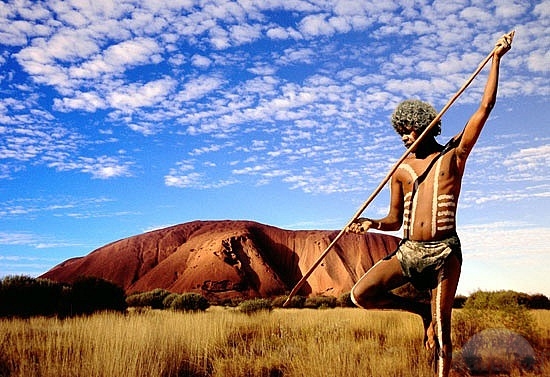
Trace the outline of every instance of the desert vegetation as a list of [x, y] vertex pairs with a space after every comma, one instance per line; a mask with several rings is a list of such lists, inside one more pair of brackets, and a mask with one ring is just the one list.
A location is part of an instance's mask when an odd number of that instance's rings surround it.
[[[85, 279], [85, 289], [63, 284], [61, 291], [73, 304], [88, 296], [97, 309], [92, 312], [82, 310], [79, 315], [31, 314], [19, 307], [26, 315], [4, 315], [0, 320], [0, 377], [153, 376], [241, 377], [370, 376], [431, 376], [430, 355], [422, 346], [423, 333], [420, 320], [415, 315], [394, 311], [368, 311], [347, 307], [349, 295], [333, 298], [322, 297], [312, 298], [296, 297], [292, 309], [279, 308], [285, 297], [228, 302], [227, 306], [213, 305], [199, 294], [177, 294], [162, 290], [140, 293], [127, 297], [128, 311], [109, 308], [97, 302], [98, 292], [110, 292], [111, 297], [116, 296], [108, 283]], [[498, 372], [511, 376], [550, 376], [550, 310], [532, 310], [531, 305], [546, 306], [547, 297], [504, 292], [477, 292], [460, 301], [461, 305], [453, 314], [454, 376], [469, 376], [470, 367], [464, 351], [476, 336], [486, 330], [496, 330], [513, 340], [524, 339], [532, 353], [529, 360], [513, 360], [499, 367]], [[0, 305], [6, 314], [6, 299], [16, 300], [9, 290], [22, 286], [29, 288], [36, 283], [22, 278], [3, 279], [0, 288]], [[38, 291], [53, 289], [47, 282], [40, 281]], [[75, 292], [83, 292], [79, 300], [74, 297]], [[17, 302], [35, 302], [19, 298]], [[501, 336], [497, 341], [506, 343]], [[488, 343], [485, 348], [495, 346]]]
[[63, 317], [76, 315], [89, 314], [97, 311], [108, 310], [122, 312], [127, 308], [124, 291], [115, 284], [96, 277], [81, 277], [71, 284], [66, 284], [55, 282], [45, 279], [37, 279], [26, 276], [7, 276], [0, 280], [0, 317], [13, 317], [54, 316]]
[[[254, 315], [244, 314], [236, 308], [212, 307], [203, 312], [164, 310], [148, 310], [130, 311], [125, 315], [109, 312], [63, 319], [40, 317], [0, 320], [0, 377], [42, 376], [46, 377], [109, 376], [205, 376], [227, 377], [256, 376], [381, 376], [432, 376], [428, 354], [422, 347], [422, 330], [420, 322], [415, 316], [396, 311], [367, 311], [345, 308], [319, 310], [313, 309], [286, 309], [260, 310]], [[550, 311], [537, 311], [528, 330], [530, 340], [537, 352], [537, 367], [531, 371], [511, 370], [509, 375], [516, 376], [550, 375], [549, 360], [543, 358], [543, 351], [548, 352]], [[455, 339], [469, 338], [461, 331], [478, 331], [465, 326], [473, 319], [456, 317], [457, 328], [452, 332]], [[486, 314], [483, 321], [491, 321], [491, 314]], [[462, 344], [457, 340], [457, 356]], [[455, 369], [461, 371], [459, 357]]]

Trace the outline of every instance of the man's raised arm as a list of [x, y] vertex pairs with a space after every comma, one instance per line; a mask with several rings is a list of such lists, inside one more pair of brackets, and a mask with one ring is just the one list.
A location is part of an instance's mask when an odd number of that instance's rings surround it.
[[513, 33], [502, 36], [497, 42], [493, 52], [492, 63], [487, 81], [480, 105], [476, 111], [471, 117], [463, 130], [461, 139], [457, 148], [458, 166], [463, 170], [468, 156], [473, 148], [491, 111], [495, 104], [496, 100], [499, 76], [500, 60], [505, 53], [510, 50], [513, 36]]

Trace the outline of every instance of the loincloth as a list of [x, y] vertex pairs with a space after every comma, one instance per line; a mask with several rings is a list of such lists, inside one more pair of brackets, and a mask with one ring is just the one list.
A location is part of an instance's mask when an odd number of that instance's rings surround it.
[[437, 280], [438, 272], [443, 265], [446, 259], [452, 254], [456, 255], [461, 264], [462, 262], [461, 244], [458, 236], [454, 235], [441, 241], [414, 241], [406, 239], [402, 240], [395, 253], [394, 253], [399, 261], [404, 275], [408, 278], [415, 288], [421, 290], [432, 289], [437, 286]]

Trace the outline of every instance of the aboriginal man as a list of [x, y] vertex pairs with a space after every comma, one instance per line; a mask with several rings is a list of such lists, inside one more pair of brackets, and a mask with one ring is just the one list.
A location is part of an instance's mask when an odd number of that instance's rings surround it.
[[[451, 332], [451, 312], [461, 269], [462, 258], [459, 238], [456, 233], [456, 210], [467, 158], [475, 144], [496, 101], [500, 61], [503, 56], [511, 47], [512, 35], [505, 35], [497, 41], [492, 57], [492, 63], [480, 105], [461, 131], [444, 146], [438, 143], [435, 138], [440, 132], [440, 123], [436, 124], [397, 169], [390, 180], [390, 203], [388, 215], [382, 219], [358, 218], [345, 230], [357, 233], [363, 233], [372, 228], [384, 231], [395, 231], [403, 227], [404, 234], [403, 239], [395, 252], [377, 263], [361, 277], [351, 291], [351, 298], [356, 305], [363, 308], [397, 309], [406, 310], [422, 316], [426, 333], [425, 342], [427, 348], [436, 350], [436, 376], [443, 377], [449, 376], [452, 355]], [[407, 100], [398, 105], [392, 116], [392, 124], [408, 149], [437, 115], [435, 109], [429, 104], [416, 100]], [[431, 305], [399, 297], [389, 292], [408, 282], [422, 290], [431, 290]]]

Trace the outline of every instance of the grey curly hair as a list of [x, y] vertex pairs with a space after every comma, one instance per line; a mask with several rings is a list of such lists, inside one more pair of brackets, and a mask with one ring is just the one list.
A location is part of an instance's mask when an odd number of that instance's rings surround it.
[[[409, 99], [400, 103], [396, 108], [391, 117], [391, 121], [394, 128], [398, 134], [403, 135], [410, 132], [411, 129], [417, 131], [422, 132], [432, 121], [437, 115], [437, 113], [433, 106], [425, 102], [414, 99]], [[439, 135], [441, 131], [441, 121], [438, 121], [432, 130], [432, 134], [435, 136]]]

